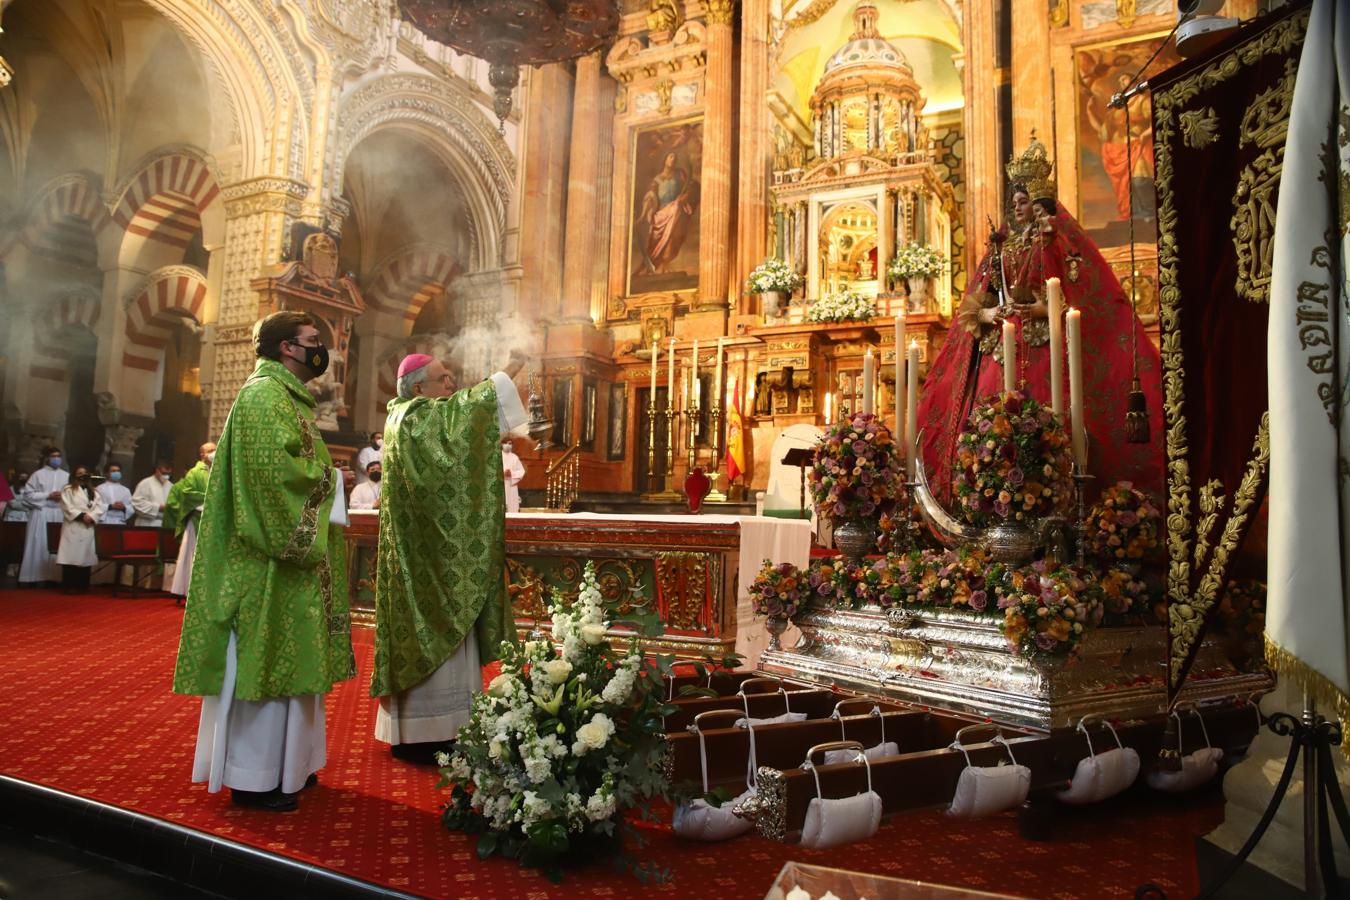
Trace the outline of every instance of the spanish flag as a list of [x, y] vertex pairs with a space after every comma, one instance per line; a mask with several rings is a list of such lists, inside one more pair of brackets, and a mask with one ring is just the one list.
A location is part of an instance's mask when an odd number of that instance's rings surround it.
[[739, 383], [733, 379], [734, 387], [727, 410], [726, 454], [725, 459], [728, 482], [732, 482], [744, 472], [745, 458], [742, 416], [740, 410]]

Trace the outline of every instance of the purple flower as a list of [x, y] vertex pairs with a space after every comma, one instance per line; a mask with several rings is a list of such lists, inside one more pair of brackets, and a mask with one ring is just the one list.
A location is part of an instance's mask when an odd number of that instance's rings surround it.
[[977, 427], [978, 431], [982, 434], [988, 433], [993, 428], [992, 420], [985, 418], [980, 420]]
[[1123, 511], [1118, 514], [1118, 524], [1123, 527], [1129, 528], [1138, 524], [1139, 520], [1138, 516], [1134, 512], [1128, 511]]
[[1036, 420], [1030, 417], [1025, 417], [1020, 420], [1018, 428], [1023, 434], [1030, 434], [1036, 432], [1039, 426]]
[[1007, 504], [1000, 501], [997, 501], [992, 504], [994, 513], [1003, 518], [1007, 518], [1010, 514], [1010, 506]]
[[1014, 466], [1009, 472], [1007, 478], [1008, 482], [1013, 485], [1020, 485], [1024, 483], [1025, 477], [1023, 472], [1020, 467]]
[[1042, 632], [1036, 635], [1036, 643], [1039, 648], [1046, 651], [1054, 649], [1058, 642], [1053, 636], [1046, 632]]
[[841, 501], [837, 501], [834, 506], [834, 513], [837, 515], [844, 515], [846, 511], [846, 505]]
[[985, 610], [988, 604], [988, 596], [986, 592], [982, 590], [977, 590], [971, 594], [968, 601], [970, 608], [977, 611], [981, 611]]
[[1001, 595], [998, 600], [997, 605], [999, 609], [1005, 609], [1017, 605], [1017, 600], [1015, 596], [1011, 595]]

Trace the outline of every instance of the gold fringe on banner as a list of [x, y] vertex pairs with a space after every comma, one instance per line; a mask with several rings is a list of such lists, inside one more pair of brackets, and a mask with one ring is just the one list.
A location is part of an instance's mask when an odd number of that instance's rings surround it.
[[1330, 718], [1325, 711], [1329, 709], [1341, 723], [1342, 739], [1340, 749], [1345, 758], [1350, 759], [1350, 697], [1339, 689], [1332, 681], [1291, 653], [1278, 645], [1267, 634], [1264, 638], [1266, 663], [1278, 674], [1291, 679], [1322, 708], [1324, 717]]

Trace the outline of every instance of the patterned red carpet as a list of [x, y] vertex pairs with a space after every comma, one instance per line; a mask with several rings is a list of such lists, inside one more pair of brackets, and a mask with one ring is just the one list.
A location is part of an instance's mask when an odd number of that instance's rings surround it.
[[371, 650], [365, 632], [356, 649], [360, 674], [328, 697], [328, 762], [318, 787], [304, 794], [299, 813], [280, 815], [235, 809], [224, 792], [212, 796], [189, 780], [199, 701], [169, 693], [181, 611], [169, 598], [74, 597], [28, 591], [0, 591], [0, 654], [4, 670], [0, 716], [0, 772], [126, 808], [406, 891], [436, 897], [514, 898], [670, 896], [762, 897], [784, 862], [791, 859], [1039, 898], [1131, 897], [1137, 884], [1152, 880], [1174, 897], [1193, 895], [1198, 889], [1192, 838], [1217, 826], [1223, 812], [1214, 794], [1185, 803], [1135, 798], [1062, 818], [1055, 841], [1040, 844], [1022, 839], [1011, 814], [979, 822], [953, 822], [937, 811], [903, 816], [886, 823], [871, 841], [834, 851], [810, 851], [748, 837], [724, 845], [693, 845], [674, 839], [667, 829], [652, 829], [650, 847], [641, 853], [673, 871], [674, 883], [654, 888], [603, 867], [571, 872], [560, 886], [504, 860], [477, 861], [472, 840], [441, 828], [434, 772], [395, 761], [372, 737], [374, 705], [367, 695]]

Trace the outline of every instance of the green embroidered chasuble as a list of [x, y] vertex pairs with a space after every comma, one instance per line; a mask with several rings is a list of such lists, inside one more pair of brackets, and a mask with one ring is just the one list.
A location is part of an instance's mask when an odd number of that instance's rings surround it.
[[491, 379], [446, 398], [393, 399], [385, 425], [376, 589], [376, 637], [371, 696], [384, 696], [406, 690], [425, 680], [459, 648], [471, 628], [475, 628], [482, 664], [497, 660], [500, 642], [515, 634], [505, 587], [505, 505], [496, 390]]
[[210, 469], [200, 459], [180, 480], [172, 485], [165, 506], [164, 527], [173, 527], [177, 535], [181, 537], [191, 516], [205, 500], [206, 490]]
[[235, 631], [238, 663], [234, 697], [244, 701], [326, 693], [335, 682], [354, 676], [342, 528], [328, 522], [334, 491], [333, 463], [314, 421], [314, 401], [301, 382], [279, 362], [261, 358], [235, 401], [221, 435], [206, 491], [173, 684], [176, 694], [213, 695], [221, 693], [230, 631]]

